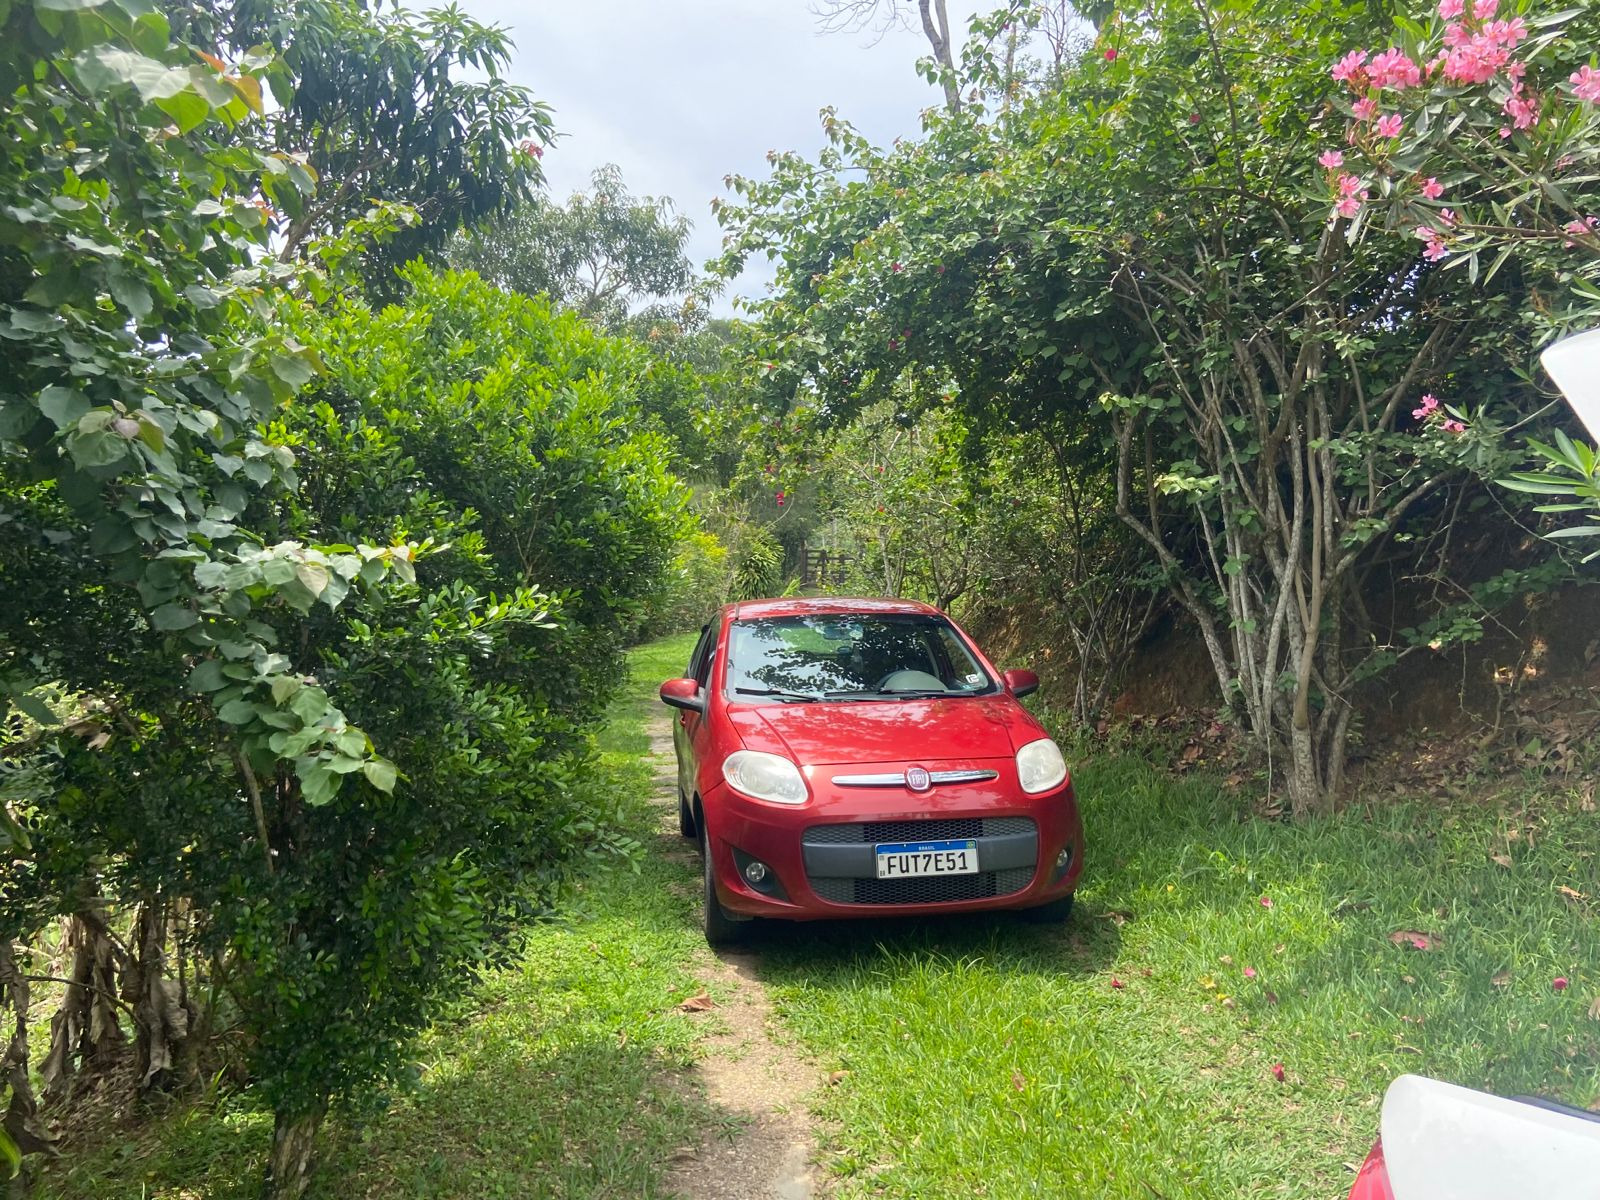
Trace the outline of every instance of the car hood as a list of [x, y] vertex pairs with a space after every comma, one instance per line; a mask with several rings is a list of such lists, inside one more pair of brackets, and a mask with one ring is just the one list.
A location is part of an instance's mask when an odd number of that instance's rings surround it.
[[726, 712], [747, 748], [784, 754], [802, 766], [898, 762], [925, 764], [970, 759], [1011, 757], [1019, 746], [1044, 735], [1041, 728], [1011, 696], [940, 698], [886, 702], [782, 703], [731, 706]]

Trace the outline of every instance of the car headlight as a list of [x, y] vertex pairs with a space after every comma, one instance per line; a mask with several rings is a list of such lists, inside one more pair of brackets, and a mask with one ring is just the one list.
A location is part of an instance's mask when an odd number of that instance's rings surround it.
[[1050, 738], [1043, 738], [1023, 746], [1016, 755], [1016, 760], [1019, 782], [1024, 793], [1035, 794], [1049, 790], [1061, 784], [1067, 775], [1067, 766], [1059, 749]]
[[727, 783], [742, 794], [758, 799], [777, 803], [802, 804], [808, 798], [807, 788], [797, 766], [790, 760], [781, 756], [757, 751], [741, 750], [729, 755], [723, 762], [722, 773]]

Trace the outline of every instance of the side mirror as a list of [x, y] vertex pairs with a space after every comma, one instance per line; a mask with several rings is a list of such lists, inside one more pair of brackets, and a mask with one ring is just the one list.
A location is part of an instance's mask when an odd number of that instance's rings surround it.
[[1034, 671], [1023, 669], [1014, 669], [1003, 672], [1003, 681], [1010, 692], [1019, 699], [1034, 693], [1039, 689], [1039, 679]]
[[659, 695], [663, 703], [676, 708], [702, 713], [705, 711], [705, 699], [701, 696], [699, 686], [693, 678], [675, 678], [665, 682], [660, 686]]

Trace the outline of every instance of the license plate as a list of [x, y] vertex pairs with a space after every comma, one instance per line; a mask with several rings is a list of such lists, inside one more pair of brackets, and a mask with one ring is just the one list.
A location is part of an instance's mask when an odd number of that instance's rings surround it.
[[917, 876], [974, 874], [978, 872], [976, 841], [971, 839], [879, 844], [875, 845], [877, 879], [894, 879]]

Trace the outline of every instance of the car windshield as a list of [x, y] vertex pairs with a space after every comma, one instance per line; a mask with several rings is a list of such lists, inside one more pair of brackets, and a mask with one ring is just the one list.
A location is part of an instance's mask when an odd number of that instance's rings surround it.
[[767, 699], [776, 702], [876, 700], [916, 697], [969, 695], [993, 693], [995, 684], [948, 621], [933, 615], [911, 613], [814, 615], [736, 621], [730, 635], [726, 685], [731, 698], [742, 701]]

